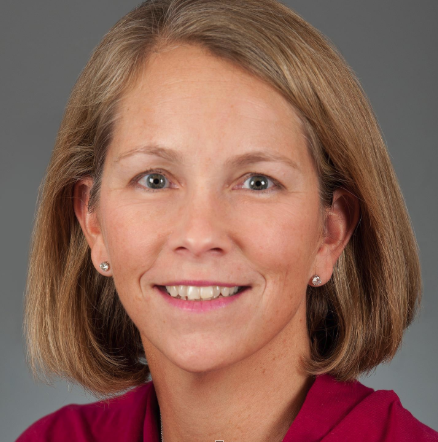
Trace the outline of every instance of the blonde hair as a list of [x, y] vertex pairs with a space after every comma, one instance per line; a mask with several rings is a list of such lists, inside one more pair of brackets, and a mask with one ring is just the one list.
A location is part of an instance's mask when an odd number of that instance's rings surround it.
[[310, 375], [328, 373], [340, 380], [351, 380], [392, 358], [400, 345], [404, 329], [412, 322], [421, 297], [421, 282], [417, 246], [405, 205], [375, 117], [357, 79], [341, 56], [319, 32], [283, 4], [273, 0], [151, 0], [143, 3], [120, 20], [104, 37], [81, 74], [71, 94], [42, 187], [32, 240], [27, 285], [25, 320], [30, 365], [37, 376], [55, 374], [77, 382], [97, 395], [111, 395], [144, 382], [150, 375], [139, 333], [120, 302], [112, 279], [100, 275], [93, 266], [88, 245], [73, 211], [73, 187], [82, 177], [89, 176], [94, 180], [89, 209], [94, 210], [98, 205], [101, 176], [106, 150], [110, 142], [118, 103], [128, 88], [132, 86], [150, 54], [175, 44], [197, 44], [222, 59], [232, 62], [270, 84], [289, 101], [302, 120], [319, 176], [322, 206], [330, 206], [334, 189], [343, 187], [359, 199], [361, 218], [351, 239], [337, 262], [331, 280], [321, 287], [309, 287], [307, 295], [307, 323], [311, 344], [311, 358], [303, 364]]

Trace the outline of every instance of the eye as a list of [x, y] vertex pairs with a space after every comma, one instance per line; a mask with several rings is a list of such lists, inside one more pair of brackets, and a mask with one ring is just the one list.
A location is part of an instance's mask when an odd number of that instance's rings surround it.
[[[144, 190], [150, 192], [154, 192], [166, 189], [166, 182], [169, 182], [164, 171], [153, 169], [144, 172], [140, 175], [132, 179], [132, 184], [137, 185]], [[251, 190], [257, 193], [269, 193], [275, 190], [283, 187], [278, 181], [271, 177], [260, 173], [252, 173], [243, 181], [249, 183], [249, 188], [243, 187], [240, 188]], [[274, 186], [268, 187], [270, 181]]]
[[144, 172], [139, 176], [133, 179], [133, 182], [140, 184], [143, 189], [152, 192], [162, 190], [166, 188], [165, 185], [168, 181], [165, 175], [163, 171], [163, 173], [159, 170], [149, 170]]
[[[276, 180], [266, 175], [257, 173], [252, 173], [244, 182], [248, 182], [249, 190], [253, 190], [259, 193], [268, 193], [272, 191], [272, 189], [280, 188], [281, 187], [280, 183]], [[275, 185], [270, 188], [268, 188], [269, 182], [271, 182]]]

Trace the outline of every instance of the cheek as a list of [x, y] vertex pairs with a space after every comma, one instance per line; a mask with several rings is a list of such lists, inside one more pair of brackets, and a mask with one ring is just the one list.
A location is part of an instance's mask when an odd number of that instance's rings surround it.
[[104, 220], [105, 241], [113, 271], [115, 284], [119, 288], [132, 287], [138, 284], [143, 273], [152, 266], [160, 250], [161, 238], [165, 237], [162, 227], [163, 219], [162, 211], [149, 204], [147, 208], [140, 204], [118, 204], [109, 202], [105, 207]]
[[272, 204], [265, 210], [254, 210], [250, 218], [241, 212], [239, 227], [242, 244], [247, 247], [248, 258], [257, 264], [258, 270], [270, 273], [278, 273], [286, 276], [299, 275], [307, 282], [308, 269], [313, 263], [319, 232], [318, 201], [298, 198], [283, 204]]
[[[263, 202], [248, 199], [244, 204], [236, 201], [236, 205], [218, 212], [224, 217], [224, 222], [218, 223], [225, 231], [215, 237], [220, 238], [226, 236], [232, 241], [223, 244], [233, 244], [227, 253], [242, 255], [242, 266], [248, 265], [272, 283], [294, 285], [298, 288], [307, 285], [308, 276], [313, 261], [318, 232], [318, 200], [307, 194], [300, 194], [285, 202], [277, 201]], [[122, 198], [114, 196], [101, 204], [105, 241], [113, 271], [114, 282], [122, 299], [128, 295], [140, 300], [142, 296], [141, 279], [152, 267], [166, 265], [166, 255], [170, 263], [174, 261], [172, 251], [166, 249], [166, 243], [175, 227], [175, 222], [182, 214], [178, 205], [165, 203], [148, 204], [140, 200], [133, 200], [120, 203]], [[221, 247], [221, 243], [217, 242], [211, 247]], [[225, 254], [221, 259], [228, 260]]]

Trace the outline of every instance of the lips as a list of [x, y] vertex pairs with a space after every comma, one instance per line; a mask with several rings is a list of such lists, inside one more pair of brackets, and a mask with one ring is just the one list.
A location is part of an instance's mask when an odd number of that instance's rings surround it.
[[231, 288], [222, 286], [175, 286], [156, 286], [175, 298], [191, 300], [210, 300], [215, 299], [221, 296], [224, 297], [233, 296], [249, 286], [240, 286], [242, 287], [235, 286]]
[[221, 296], [217, 298], [209, 300], [187, 300], [174, 297], [168, 294], [163, 286], [154, 285], [155, 288], [164, 300], [174, 308], [191, 313], [203, 313], [224, 308], [238, 301], [246, 292], [250, 290], [250, 287], [242, 288], [242, 290], [231, 296], [225, 297]]
[[248, 284], [223, 282], [218, 281], [202, 280], [181, 280], [179, 281], [173, 281], [160, 284], [158, 285], [163, 286], [177, 286], [181, 285], [188, 286], [211, 286], [232, 287], [238, 286], [241, 287], [245, 287], [249, 286]]

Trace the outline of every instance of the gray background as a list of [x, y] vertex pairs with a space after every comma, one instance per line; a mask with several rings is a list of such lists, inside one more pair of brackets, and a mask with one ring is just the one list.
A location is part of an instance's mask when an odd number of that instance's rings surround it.
[[[95, 398], [85, 395], [79, 387], [72, 388], [60, 381], [53, 387], [34, 383], [25, 364], [25, 352], [22, 334], [22, 313], [28, 250], [38, 188], [45, 172], [66, 102], [73, 85], [95, 46], [114, 23], [139, 2], [131, 0], [115, 1], [93, 0], [69, 2], [58, 0], [2, 0], [0, 8], [1, 81], [0, 218], [0, 276], [1, 280], [0, 339], [1, 368], [0, 407], [0, 441], [13, 440], [34, 421], [66, 404], [91, 402]], [[403, 405], [422, 422], [438, 431], [438, 375], [437, 266], [438, 234], [437, 174], [438, 158], [436, 137], [438, 93], [437, 38], [438, 1], [434, 0], [385, 1], [377, 0], [291, 0], [286, 3], [332, 40], [358, 75], [379, 119], [409, 210], [420, 247], [424, 285], [424, 298], [421, 312], [414, 324], [406, 332], [402, 347], [391, 364], [379, 366], [371, 377], [360, 379], [363, 383], [376, 389], [394, 390], [399, 396]]]

